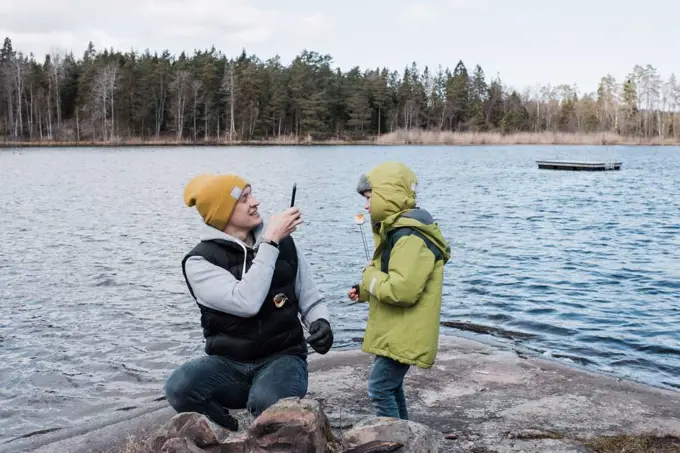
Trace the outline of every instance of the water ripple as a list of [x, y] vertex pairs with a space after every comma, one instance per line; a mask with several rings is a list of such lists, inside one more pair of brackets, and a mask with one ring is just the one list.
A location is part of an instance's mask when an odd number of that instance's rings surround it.
[[[285, 208], [293, 181], [298, 184], [297, 201], [306, 218], [296, 237], [331, 305], [337, 348], [355, 348], [365, 325], [366, 307], [347, 303], [345, 292], [359, 278], [364, 262], [362, 241], [350, 218], [363, 204], [353, 189], [360, 172], [385, 159], [407, 161], [420, 176], [420, 204], [432, 211], [452, 244], [453, 260], [445, 267], [443, 330], [460, 329], [495, 335], [523, 350], [664, 387], [680, 389], [680, 309], [677, 305], [680, 283], [680, 152], [671, 148], [583, 147], [494, 147], [288, 148], [69, 150], [26, 150], [22, 153], [0, 152], [0, 291], [4, 310], [0, 325], [0, 442], [67, 427], [106, 412], [123, 411], [159, 399], [166, 375], [184, 360], [203, 353], [198, 311], [186, 289], [179, 262], [197, 239], [198, 218], [181, 200], [187, 179], [202, 171], [239, 172], [251, 180], [266, 212]], [[534, 160], [545, 158], [623, 159], [623, 171], [598, 174], [538, 171]]]

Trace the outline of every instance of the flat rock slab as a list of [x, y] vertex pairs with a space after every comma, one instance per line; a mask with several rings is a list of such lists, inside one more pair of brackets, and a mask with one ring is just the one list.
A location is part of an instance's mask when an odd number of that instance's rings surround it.
[[[154, 434], [156, 430], [176, 415], [175, 411], [164, 402], [152, 404], [125, 417], [114, 415], [104, 415], [100, 421], [83, 426], [79, 426], [51, 434], [0, 445], [0, 453], [22, 453], [26, 452], [41, 453], [121, 453], [129, 438], [146, 438]], [[244, 412], [240, 412], [234, 415], [239, 419], [239, 423], [246, 424], [251, 422], [253, 418]]]
[[122, 417], [118, 414], [106, 414], [97, 422], [49, 434], [16, 441], [0, 445], [0, 453], [21, 453], [25, 452], [44, 453], [89, 453], [93, 452], [102, 453], [118, 453], [126, 443], [129, 436], [137, 436], [144, 437], [171, 418], [175, 413], [171, 408], [167, 407], [167, 403], [160, 402], [153, 404]]
[[[680, 436], [680, 392], [669, 391], [584, 371], [555, 362], [536, 358], [521, 358], [513, 351], [454, 336], [442, 336], [436, 365], [430, 370], [410, 369], [405, 381], [405, 390], [411, 420], [427, 425], [456, 439], [447, 441], [450, 445], [472, 450], [495, 452], [584, 452], [583, 441], [605, 435], [657, 433], [661, 435]], [[366, 388], [373, 357], [357, 351], [348, 351], [315, 358], [310, 364], [311, 377], [308, 397], [319, 399], [333, 424], [347, 428], [361, 418], [373, 414]]]
[[[427, 425], [447, 437], [441, 451], [500, 453], [527, 452], [579, 453], [588, 451], [582, 441], [604, 435], [655, 433], [680, 437], [680, 392], [667, 391], [584, 371], [540, 358], [520, 358], [515, 352], [464, 338], [446, 335], [441, 337], [437, 364], [430, 370], [413, 369], [406, 376], [405, 388], [411, 420]], [[310, 356], [310, 378], [308, 398], [318, 399], [336, 431], [351, 428], [363, 419], [374, 415], [367, 395], [367, 382], [373, 358], [359, 350]], [[0, 453], [31, 451], [42, 453], [114, 452], [113, 446], [123, 445], [127, 435], [152, 431], [170, 419], [175, 413], [167, 407], [120, 422], [88, 429], [84, 427], [72, 430], [71, 436], [60, 432], [51, 444], [43, 438], [0, 446]], [[243, 412], [235, 412], [241, 427], [245, 428], [253, 420]]]

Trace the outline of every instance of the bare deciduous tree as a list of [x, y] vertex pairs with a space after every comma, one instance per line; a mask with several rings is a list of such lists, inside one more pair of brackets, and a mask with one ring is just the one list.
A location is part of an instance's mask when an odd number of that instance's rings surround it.
[[118, 80], [118, 65], [114, 63], [110, 63], [98, 68], [92, 86], [93, 90], [94, 114], [94, 118], [98, 118], [102, 124], [102, 137], [104, 141], [111, 140], [115, 137], [115, 114], [114, 103], [115, 97], [114, 95]]
[[51, 63], [49, 78], [50, 82], [50, 85], [54, 87], [54, 95], [57, 119], [57, 125], [60, 129], [62, 123], [61, 102], [60, 88], [64, 77], [64, 65], [60, 53], [53, 52], [50, 59]]
[[193, 140], [196, 141], [197, 139], [197, 108], [203, 84], [200, 80], [196, 79], [192, 81], [191, 85], [193, 100]]
[[24, 83], [26, 68], [26, 64], [23, 55], [20, 51], [12, 60], [13, 78], [13, 83], [15, 90], [15, 110], [16, 114], [14, 128], [14, 136], [17, 137], [23, 136], [24, 131], [23, 118], [23, 110], [22, 106], [24, 95]]
[[179, 142], [183, 135], [184, 126], [186, 111], [186, 106], [191, 84], [191, 76], [188, 70], [179, 69], [176, 74], [170, 85], [170, 89], [173, 94], [173, 113], [175, 121], [176, 134], [176, 138]]
[[598, 102], [600, 111], [598, 115], [602, 131], [609, 130], [613, 127], [618, 128], [617, 119], [618, 115], [616, 107], [617, 101], [617, 91], [618, 89], [616, 79], [610, 74], [609, 74], [601, 79], [598, 89]]
[[165, 107], [168, 91], [168, 74], [165, 67], [163, 67], [158, 70], [158, 82], [153, 90], [154, 109], [155, 131], [155, 135], [157, 139], [160, 138], [160, 134], [163, 124], [165, 116]]
[[229, 141], [232, 141], [235, 133], [235, 106], [237, 91], [237, 82], [235, 74], [235, 62], [231, 59], [225, 67], [224, 78], [223, 76], [222, 86], [226, 94], [229, 105]]

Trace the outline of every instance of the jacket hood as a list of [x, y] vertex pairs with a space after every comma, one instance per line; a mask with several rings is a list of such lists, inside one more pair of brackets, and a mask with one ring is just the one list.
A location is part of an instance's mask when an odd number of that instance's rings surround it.
[[446, 261], [450, 260], [451, 254], [450, 245], [445, 239], [439, 227], [428, 211], [417, 207], [416, 200], [416, 190], [418, 182], [416, 175], [408, 166], [399, 162], [384, 162], [366, 174], [361, 176], [357, 189], [360, 194], [367, 190], [372, 190], [371, 203], [371, 222], [374, 226], [373, 232], [377, 240], [383, 239], [390, 230], [401, 227], [409, 227], [418, 231], [428, 238], [442, 253]]
[[359, 191], [372, 190], [371, 207], [371, 220], [373, 224], [381, 222], [394, 214], [415, 208], [416, 204], [416, 196], [417, 178], [413, 171], [403, 163], [397, 162], [387, 162], [379, 165], [361, 178], [358, 189]]
[[451, 257], [451, 250], [449, 242], [445, 239], [440, 229], [438, 224], [427, 210], [420, 208], [416, 208], [402, 213], [395, 214], [387, 218], [382, 224], [380, 234], [385, 235], [390, 231], [397, 228], [408, 227], [413, 229], [419, 232], [429, 239], [441, 252], [444, 258], [444, 265]]

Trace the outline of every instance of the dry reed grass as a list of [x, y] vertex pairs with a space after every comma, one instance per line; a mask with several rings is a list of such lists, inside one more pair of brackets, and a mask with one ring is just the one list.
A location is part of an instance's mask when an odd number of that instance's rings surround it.
[[49, 147], [165, 147], [192, 146], [277, 146], [300, 145], [337, 145], [370, 144], [372, 141], [349, 141], [338, 138], [323, 140], [315, 140], [310, 136], [298, 137], [292, 135], [288, 136], [282, 136], [259, 140], [238, 140], [218, 139], [214, 138], [194, 140], [185, 139], [179, 140], [170, 137], [146, 139], [139, 138], [119, 139], [109, 141], [91, 140], [72, 141], [68, 140], [44, 140], [0, 141], [0, 148]]
[[498, 132], [454, 132], [446, 131], [401, 130], [383, 135], [376, 139], [376, 144], [387, 145], [401, 145], [405, 144], [424, 145], [680, 145], [680, 138], [665, 138], [655, 137], [649, 138], [624, 136], [609, 132], [605, 133], [559, 133], [543, 132], [539, 133], [525, 132], [510, 134], [502, 134]]
[[310, 135], [304, 136], [287, 135], [258, 140], [229, 140], [225, 138], [218, 139], [214, 138], [194, 140], [185, 139], [181, 140], [171, 137], [166, 137], [147, 139], [137, 138], [115, 139], [111, 141], [86, 140], [78, 141], [62, 140], [64, 141], [48, 140], [0, 141], [0, 148], [23, 147], [148, 147], [205, 146], [257, 146], [332, 145], [382, 145], [386, 146], [401, 145], [571, 145], [631, 145], [664, 146], [680, 145], [680, 137], [649, 137], [625, 136], [610, 132], [600, 133], [524, 132], [509, 134], [504, 134], [497, 132], [466, 132], [414, 130], [399, 130], [363, 140], [353, 140], [341, 138], [334, 138], [323, 140], [314, 140]]
[[639, 435], [620, 435], [622, 436], [605, 437], [601, 437], [587, 443], [587, 446], [592, 449], [596, 453], [618, 453], [622, 452], [629, 453], [680, 453], [680, 438], [669, 436]]
[[143, 441], [137, 437], [129, 436], [126, 441], [125, 445], [122, 448], [119, 453], [148, 453], [145, 445]]

